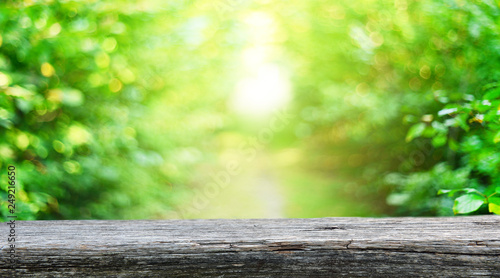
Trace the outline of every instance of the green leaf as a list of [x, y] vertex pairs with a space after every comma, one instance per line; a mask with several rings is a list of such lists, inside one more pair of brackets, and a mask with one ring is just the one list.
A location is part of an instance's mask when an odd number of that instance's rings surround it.
[[409, 129], [409, 130], [406, 137], [406, 142], [410, 142], [411, 141], [415, 138], [421, 136], [426, 127], [426, 124], [424, 123], [418, 123], [414, 125]]
[[493, 141], [495, 144], [500, 142], [500, 131], [498, 132], [497, 132], [493, 140]]
[[455, 139], [451, 138], [448, 141], [448, 145], [451, 150], [453, 151], [457, 151], [459, 149], [459, 145], [457, 141]]
[[432, 145], [436, 148], [440, 147], [445, 145], [447, 141], [447, 136], [443, 134], [442, 134], [435, 136], [432, 140]]
[[500, 194], [500, 186], [498, 186], [495, 188], [495, 192], [498, 194]]
[[[458, 189], [452, 190], [447, 190], [449, 189], [444, 190], [440, 190], [442, 189], [438, 190], [437, 195], [445, 194], [448, 193], [452, 194], [458, 191]], [[453, 192], [453, 193], [450, 192], [454, 191]]]
[[492, 197], [488, 198], [488, 200], [489, 204], [488, 205], [489, 212], [495, 213], [500, 215], [500, 197]]
[[456, 122], [460, 128], [461, 127], [464, 131], [468, 132], [470, 129], [469, 124], [468, 126], [467, 121], [468, 115], [466, 114], [462, 114], [455, 117]]
[[438, 116], [442, 116], [450, 114], [457, 112], [458, 109], [456, 108], [450, 108], [441, 110], [438, 112]]
[[432, 127], [441, 134], [447, 134], [448, 132], [448, 130], [446, 126], [442, 123], [437, 121], [433, 121], [431, 124]]
[[481, 207], [485, 200], [485, 198], [476, 194], [468, 194], [457, 198], [454, 203], [453, 210], [455, 214], [460, 214], [469, 213], [475, 211]]
[[498, 215], [500, 215], [500, 205], [495, 204], [493, 203], [489, 203], [488, 208], [489, 208], [489, 212], [494, 213]]
[[[494, 89], [484, 94], [483, 99], [492, 100], [497, 99], [500, 95], [500, 89], [496, 88], [498, 89]], [[498, 86], [498, 84], [495, 84], [495, 86]]]
[[480, 192], [477, 190], [473, 188], [463, 188], [461, 189], [444, 189], [438, 190], [438, 195], [444, 194], [448, 193], [448, 196], [451, 197], [456, 193], [459, 192], [471, 193], [475, 193], [480, 195], [480, 196], [484, 197], [484, 195]]

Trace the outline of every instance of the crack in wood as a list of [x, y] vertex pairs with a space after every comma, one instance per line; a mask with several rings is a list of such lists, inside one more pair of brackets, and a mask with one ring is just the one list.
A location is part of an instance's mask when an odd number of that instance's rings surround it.
[[354, 241], [352, 240], [350, 240], [345, 246], [346, 249], [349, 249], [349, 245]]
[[312, 229], [306, 229], [301, 231], [317, 231], [334, 230], [348, 230], [344, 227], [340, 226], [319, 226], [321, 227], [316, 227]]
[[306, 246], [303, 244], [292, 244], [285, 242], [278, 242], [270, 244], [268, 246], [271, 251], [302, 251], [306, 250]]
[[317, 227], [314, 229], [319, 230], [338, 230], [336, 229], [341, 230], [346, 230], [346, 228], [345, 227], [337, 226], [325, 226], [323, 227]]
[[498, 253], [485, 254], [481, 253], [453, 252], [438, 252], [434, 251], [416, 250], [403, 250], [399, 249], [379, 248], [361, 248], [351, 247], [350, 250], [361, 250], [380, 251], [384, 251], [390, 253], [392, 252], [397, 253], [405, 253], [412, 254], [410, 253], [419, 254], [425, 254], [444, 255], [477, 256], [481, 257], [482, 256], [498, 258], [500, 254], [500, 252]]

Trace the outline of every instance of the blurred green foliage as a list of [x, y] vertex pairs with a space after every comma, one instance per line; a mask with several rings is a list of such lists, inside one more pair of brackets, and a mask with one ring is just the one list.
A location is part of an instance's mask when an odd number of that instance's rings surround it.
[[[188, 200], [191, 193], [209, 175], [196, 172], [217, 159], [217, 146], [229, 131], [240, 132], [233, 113], [227, 109], [227, 101], [238, 77], [241, 51], [251, 41], [241, 27], [242, 17], [253, 11], [265, 13], [276, 22], [275, 39], [271, 44], [279, 50], [274, 62], [289, 69], [293, 90], [290, 111], [297, 116], [284, 132], [276, 135], [270, 145], [278, 148], [287, 147], [300, 150], [297, 167], [325, 178], [336, 189], [343, 183], [355, 197], [355, 202], [369, 204], [373, 215], [452, 215], [453, 200], [436, 194], [439, 189], [476, 189], [488, 196], [494, 193], [500, 181], [500, 129], [499, 44], [498, 5], [492, 1], [370, 1], [197, 1], [5, 1], [0, 4], [0, 168], [5, 170], [10, 163], [17, 168], [17, 210], [21, 219], [160, 218], [178, 217], [175, 210]], [[2, 191], [1, 218], [7, 216], [6, 191]], [[473, 213], [489, 213], [486, 202]], [[2, 188], [6, 189], [7, 172], [0, 174]], [[293, 174], [283, 180], [303, 180]], [[337, 190], [324, 190], [334, 198]]]
[[[300, 19], [288, 24], [290, 31], [299, 29], [287, 41], [290, 56], [296, 59], [295, 78], [299, 92], [296, 106], [304, 106], [300, 112], [310, 131], [305, 142], [308, 148], [316, 150], [310, 158], [316, 167], [331, 172], [333, 176], [353, 176], [363, 192], [372, 192], [365, 188], [377, 188], [378, 196], [389, 191], [387, 203], [398, 208], [391, 213], [402, 215], [452, 215], [452, 201], [437, 195], [439, 189], [472, 187], [491, 195], [499, 184], [499, 100], [497, 62], [500, 54], [497, 17], [499, 13], [498, 5], [492, 1], [373, 1], [332, 3], [324, 1], [294, 5]], [[363, 198], [368, 201], [377, 194], [369, 194]]]
[[[203, 145], [191, 146], [203, 138], [207, 140], [223, 116], [214, 103], [221, 98], [215, 93], [199, 99], [199, 94], [212, 91], [216, 84], [206, 84], [222, 72], [208, 71], [203, 69], [223, 62], [214, 50], [215, 39], [205, 43], [202, 49], [190, 45], [204, 42], [189, 41], [192, 33], [186, 33], [193, 24], [184, 19], [192, 17], [182, 3], [171, 3], [158, 10], [155, 3], [138, 3], [119, 1], [4, 1], [0, 6], [0, 88], [0, 139], [1, 169], [12, 163], [17, 169], [17, 211], [21, 219], [130, 218], [166, 218], [176, 203], [181, 202], [190, 165], [199, 161], [207, 152], [202, 152]], [[227, 43], [225, 59], [230, 58], [231, 44]], [[175, 165], [166, 162], [164, 157], [178, 161]], [[2, 203], [1, 213], [7, 215], [7, 206]], [[155, 112], [155, 122], [146, 117]], [[6, 192], [2, 191], [2, 199], [6, 201]], [[0, 178], [7, 180], [6, 171]], [[172, 93], [162, 94], [167, 89]]]

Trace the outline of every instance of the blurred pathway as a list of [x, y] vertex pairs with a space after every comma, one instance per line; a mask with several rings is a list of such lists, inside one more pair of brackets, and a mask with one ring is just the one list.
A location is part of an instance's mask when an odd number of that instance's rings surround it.
[[274, 172], [269, 154], [260, 151], [252, 162], [242, 165], [240, 174], [232, 177], [229, 185], [220, 191], [200, 213], [196, 215], [189, 215], [190, 218], [284, 218], [284, 198], [281, 192], [280, 186]]

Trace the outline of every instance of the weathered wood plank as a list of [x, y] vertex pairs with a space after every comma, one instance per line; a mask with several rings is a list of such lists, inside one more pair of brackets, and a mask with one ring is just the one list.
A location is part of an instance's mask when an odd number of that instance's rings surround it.
[[[304, 219], [189, 220], [85, 221], [17, 221], [16, 253], [20, 257], [14, 273], [9, 270], [9, 264], [1, 263], [0, 277], [16, 274], [20, 277], [368, 277], [500, 277], [500, 216], [474, 216], [470, 217], [436, 218], [338, 218]], [[7, 243], [5, 239], [2, 243], [2, 257], [6, 257]], [[7, 228], [1, 229], [7, 236]]]

